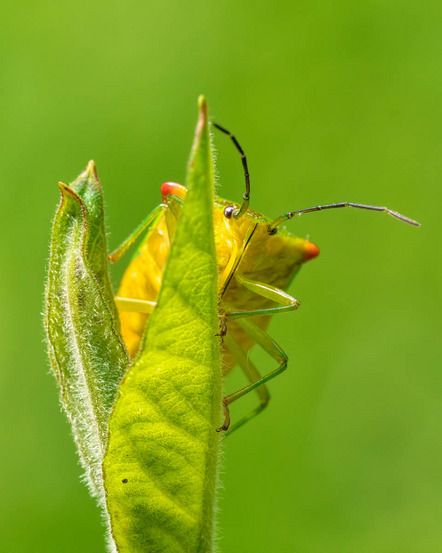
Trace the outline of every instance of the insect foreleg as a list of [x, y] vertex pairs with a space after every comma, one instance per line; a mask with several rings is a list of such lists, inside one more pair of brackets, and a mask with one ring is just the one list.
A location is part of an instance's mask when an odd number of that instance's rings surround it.
[[295, 310], [300, 306], [300, 302], [296, 299], [284, 291], [276, 287], [263, 283], [249, 279], [235, 272], [235, 277], [243, 286], [261, 296], [277, 303], [281, 304], [281, 307], [268, 308], [250, 311], [227, 312], [226, 316], [228, 320], [232, 320], [246, 317], [264, 315], [270, 315]]
[[258, 344], [274, 359], [280, 364], [277, 368], [262, 377], [254, 365], [248, 358], [247, 354], [235, 340], [228, 333], [225, 339], [225, 343], [250, 382], [249, 385], [227, 396], [222, 400], [227, 411], [230, 404], [254, 390], [257, 392], [260, 400], [260, 405], [229, 428], [230, 422], [230, 415], [226, 411], [226, 420], [223, 426], [219, 430], [227, 431], [227, 436], [247, 422], [265, 408], [270, 398], [269, 392], [264, 384], [277, 376], [286, 369], [288, 360], [287, 356], [277, 343], [263, 330], [255, 323], [249, 319], [244, 319], [236, 323]]
[[118, 248], [108, 255], [108, 259], [113, 263], [117, 262], [144, 231], [153, 223], [154, 223], [156, 218], [159, 217], [163, 209], [167, 207], [165, 204], [161, 204], [155, 208], [139, 225], [125, 240]]
[[146, 300], [116, 296], [115, 301], [118, 311], [123, 312], [134, 312], [147, 314], [151, 314], [157, 306], [157, 303]]

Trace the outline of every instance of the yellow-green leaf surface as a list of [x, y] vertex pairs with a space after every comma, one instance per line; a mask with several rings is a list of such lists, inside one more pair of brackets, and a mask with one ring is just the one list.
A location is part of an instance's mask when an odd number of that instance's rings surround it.
[[188, 171], [187, 186], [189, 190], [177, 227], [162, 285], [157, 308], [150, 318], [141, 353], [129, 370], [120, 388], [114, 411], [111, 416], [109, 441], [104, 463], [105, 484], [113, 537], [120, 553], [205, 553], [212, 551], [214, 507], [219, 439], [216, 429], [221, 423], [221, 378], [217, 299], [217, 272], [213, 232], [213, 171], [205, 100], [200, 99], [200, 114]]
[[119, 384], [128, 364], [128, 356], [119, 332], [119, 323], [108, 273], [103, 212], [102, 190], [96, 174], [94, 162], [90, 162], [86, 170], [70, 185], [59, 183], [62, 199], [53, 224], [49, 273], [46, 291], [45, 326], [51, 365], [60, 386], [61, 401], [71, 423], [74, 436], [92, 493], [104, 504], [104, 491], [102, 475], [102, 461], [107, 442], [109, 416], [115, 400]]

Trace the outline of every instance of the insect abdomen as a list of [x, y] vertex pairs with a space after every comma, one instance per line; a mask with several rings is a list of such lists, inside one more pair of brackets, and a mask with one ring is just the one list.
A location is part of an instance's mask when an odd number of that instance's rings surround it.
[[[129, 265], [124, 274], [117, 295], [122, 297], [146, 300], [155, 302], [158, 296], [170, 248], [170, 244], [164, 215], [155, 226], [147, 234], [139, 248], [136, 255]], [[120, 312], [120, 319], [122, 336], [131, 357], [137, 353], [147, 320], [149, 315], [133, 312]]]

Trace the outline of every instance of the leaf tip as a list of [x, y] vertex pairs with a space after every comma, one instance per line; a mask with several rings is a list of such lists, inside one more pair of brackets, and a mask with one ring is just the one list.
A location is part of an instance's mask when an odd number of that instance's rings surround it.
[[94, 160], [90, 160], [87, 165], [86, 170], [85, 168], [85, 173], [88, 179], [95, 179], [96, 181], [100, 180], [98, 178], [96, 166]]
[[77, 195], [73, 193], [73, 192], [69, 185], [61, 181], [59, 181], [58, 184], [59, 189], [63, 198], [68, 194], [71, 194], [75, 196]]
[[201, 111], [205, 110], [207, 113], [207, 102], [205, 96], [201, 94], [198, 98], [198, 106]]
[[204, 95], [200, 95], [198, 99], [199, 118], [197, 130], [199, 131], [198, 135], [199, 134], [207, 123], [208, 115], [207, 103], [206, 99]]

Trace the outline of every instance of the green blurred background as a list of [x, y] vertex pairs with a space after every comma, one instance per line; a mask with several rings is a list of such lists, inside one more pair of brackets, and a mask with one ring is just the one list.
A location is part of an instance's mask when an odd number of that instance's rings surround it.
[[[246, 0], [175, 2], [138, 1], [3, 2], [1, 30], [1, 268], [0, 274], [2, 367], [0, 375], [0, 553], [96, 553], [105, 551], [99, 513], [80, 480], [80, 471], [67, 423], [60, 411], [55, 383], [48, 370], [41, 317], [51, 221], [59, 200], [57, 180], [71, 181], [94, 157], [104, 189], [111, 248], [116, 245], [160, 200], [159, 186], [166, 180], [183, 181], [194, 128], [198, 93], [206, 94], [213, 119], [235, 132], [247, 152], [252, 177], [252, 207], [274, 218], [287, 210], [344, 200], [387, 205], [423, 222], [419, 230], [382, 215], [348, 209], [309, 215], [291, 222], [292, 231], [319, 244], [322, 255], [302, 269], [290, 291], [303, 302], [298, 312], [274, 318], [270, 331], [292, 359], [288, 371], [270, 385], [273, 399], [267, 411], [225, 442], [219, 505], [220, 548], [223, 553], [442, 553], [442, 446], [441, 302], [442, 6], [441, 1], [381, 0], [291, 2]], [[239, 201], [243, 188], [240, 160], [226, 136], [216, 135], [220, 194]], [[263, 369], [274, 367], [264, 355], [259, 361]], [[123, 268], [115, 268], [115, 284]]]

